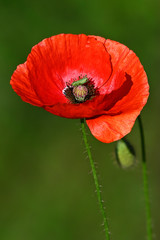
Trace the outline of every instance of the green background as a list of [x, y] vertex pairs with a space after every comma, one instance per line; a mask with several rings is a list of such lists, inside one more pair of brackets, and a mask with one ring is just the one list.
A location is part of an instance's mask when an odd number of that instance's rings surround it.
[[[105, 240], [101, 216], [98, 207], [93, 180], [90, 171], [89, 161], [86, 154], [82, 138], [79, 120], [64, 119], [53, 115], [40, 108], [24, 103], [13, 91], [9, 83], [11, 76], [17, 65], [24, 62], [32, 47], [43, 39], [61, 33], [81, 33], [99, 35], [125, 44], [138, 55], [148, 75], [150, 86], [150, 97], [143, 111], [143, 120], [145, 129], [150, 187], [154, 231], [156, 238], [160, 239], [159, 213], [160, 193], [159, 188], [160, 154], [159, 149], [160, 129], [159, 125], [160, 119], [160, 100], [159, 96], [160, 86], [159, 78], [160, 74], [159, 60], [160, 56], [159, 5], [158, 1], [148, 0], [121, 1], [89, 0], [26, 1], [0, 0], [0, 108], [1, 112], [0, 121], [0, 240], [86, 240]], [[137, 167], [127, 171], [121, 170], [115, 163], [114, 151], [115, 143], [105, 144], [98, 141], [88, 132], [88, 136], [94, 157], [98, 167], [99, 178], [102, 185], [102, 193], [106, 208], [111, 234], [113, 240], [139, 240], [146, 239], [144, 204], [142, 178], [140, 142], [137, 122], [128, 137], [135, 147], [137, 154]]]

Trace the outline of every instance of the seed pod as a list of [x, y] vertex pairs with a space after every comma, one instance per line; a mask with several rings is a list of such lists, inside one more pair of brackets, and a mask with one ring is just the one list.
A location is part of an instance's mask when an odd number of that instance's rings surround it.
[[77, 85], [79, 86], [74, 86], [73, 89], [73, 95], [74, 95], [76, 100], [79, 102], [84, 102], [86, 97], [88, 93], [88, 90], [86, 86], [82, 85]]
[[122, 140], [117, 141], [116, 149], [115, 150], [116, 154], [116, 158], [118, 163], [121, 168], [126, 169], [131, 167], [135, 165], [136, 160], [136, 156], [135, 151], [132, 145], [125, 139], [120, 139]]

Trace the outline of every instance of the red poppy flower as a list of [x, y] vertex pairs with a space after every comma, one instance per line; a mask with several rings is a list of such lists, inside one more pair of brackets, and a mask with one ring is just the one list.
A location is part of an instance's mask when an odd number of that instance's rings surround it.
[[149, 87], [146, 74], [138, 58], [135, 53], [122, 44], [111, 40], [93, 36], [66, 34], [61, 34], [44, 40], [33, 47], [25, 63], [18, 66], [13, 74], [10, 82], [15, 92], [26, 102], [41, 107], [55, 115], [68, 118], [85, 118], [88, 126], [91, 132], [98, 140], [108, 143], [120, 139], [130, 132], [135, 120], [146, 103], [149, 93]]

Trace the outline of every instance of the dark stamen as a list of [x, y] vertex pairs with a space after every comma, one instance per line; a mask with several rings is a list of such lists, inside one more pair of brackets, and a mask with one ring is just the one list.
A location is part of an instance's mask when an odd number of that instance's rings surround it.
[[98, 94], [98, 92], [94, 87], [94, 85], [90, 78], [89, 80], [86, 75], [85, 76], [78, 80], [73, 82], [72, 84], [67, 83], [67, 87], [63, 90], [64, 95], [68, 98], [70, 102], [74, 104], [81, 103], [82, 103], [93, 98], [94, 96]]

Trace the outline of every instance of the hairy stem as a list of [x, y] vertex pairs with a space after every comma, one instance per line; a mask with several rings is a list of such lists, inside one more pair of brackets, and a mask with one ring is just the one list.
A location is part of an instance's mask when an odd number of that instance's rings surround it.
[[147, 167], [146, 162], [146, 158], [145, 143], [143, 127], [142, 122], [140, 115], [139, 115], [138, 119], [140, 132], [141, 139], [142, 157], [142, 161], [143, 179], [144, 192], [145, 202], [146, 215], [147, 233], [147, 240], [151, 240], [153, 239], [152, 230], [152, 222], [150, 206], [149, 190], [148, 183]]
[[105, 231], [106, 240], [110, 240], [110, 237], [108, 224], [106, 216], [105, 211], [103, 204], [102, 196], [101, 195], [100, 186], [98, 180], [95, 166], [91, 153], [89, 145], [87, 139], [85, 128], [84, 119], [81, 119], [81, 125], [83, 136], [84, 141], [85, 145], [88, 155], [92, 171], [93, 176], [96, 189], [97, 196], [100, 209], [101, 213], [102, 213], [104, 225]]

